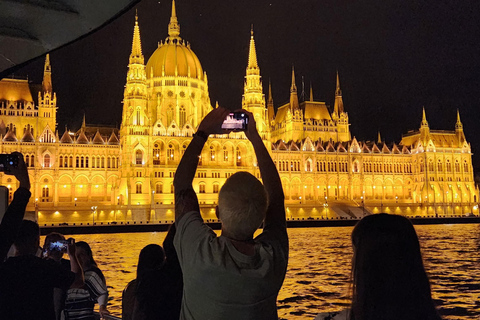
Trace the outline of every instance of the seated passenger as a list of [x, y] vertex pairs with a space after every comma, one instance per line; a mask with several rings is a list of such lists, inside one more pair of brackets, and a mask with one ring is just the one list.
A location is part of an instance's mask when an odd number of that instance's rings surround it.
[[380, 319], [393, 320], [440, 320], [431, 296], [430, 284], [424, 268], [418, 239], [414, 227], [408, 219], [399, 215], [375, 214], [363, 218], [355, 227], [352, 233], [352, 241], [354, 253], [352, 264], [353, 290], [351, 308], [338, 313], [325, 313], [317, 315], [316, 320], [376, 320]]
[[128, 283], [124, 290], [122, 294], [122, 320], [129, 320], [133, 319], [133, 311], [135, 303], [135, 297], [138, 283], [142, 276], [149, 271], [159, 269], [163, 264], [165, 260], [165, 255], [164, 251], [162, 247], [156, 244], [149, 244], [142, 249], [139, 255], [138, 263], [137, 268], [137, 274], [136, 278]]
[[107, 308], [108, 296], [108, 292], [104, 275], [98, 267], [93, 257], [92, 251], [89, 245], [84, 241], [80, 241], [76, 243], [78, 259], [84, 271], [85, 285], [80, 288], [72, 288], [67, 291], [67, 298], [65, 304], [65, 315], [66, 319], [94, 319], [94, 306], [98, 301], [99, 307], [99, 311], [101, 318], [109, 314]]
[[71, 263], [71, 270], [66, 270], [51, 260], [45, 260], [35, 256], [37, 250], [39, 246], [40, 236], [38, 224], [32, 221], [24, 220], [21, 225], [14, 243], [16, 250], [16, 256], [10, 258], [0, 266], [0, 318], [5, 319], [25, 320], [38, 319], [55, 320], [55, 315], [53, 301], [53, 288], [60, 288], [66, 289], [72, 286], [83, 286], [83, 273], [76, 257], [74, 240], [70, 241], [67, 248]]

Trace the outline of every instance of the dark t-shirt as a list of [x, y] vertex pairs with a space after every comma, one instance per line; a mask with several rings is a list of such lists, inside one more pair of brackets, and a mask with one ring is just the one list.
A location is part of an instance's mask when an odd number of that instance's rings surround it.
[[74, 281], [75, 275], [72, 271], [66, 270], [60, 265], [50, 260], [46, 260], [30, 255], [24, 255], [26, 256], [12, 257], [0, 266], [0, 314], [2, 319], [29, 320], [34, 319], [38, 320], [49, 319], [55, 319], [53, 303], [53, 288], [61, 288], [66, 290]]

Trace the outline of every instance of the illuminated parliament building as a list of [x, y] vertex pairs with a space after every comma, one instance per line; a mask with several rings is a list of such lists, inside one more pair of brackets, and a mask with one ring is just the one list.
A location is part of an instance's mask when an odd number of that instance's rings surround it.
[[[161, 42], [146, 63], [142, 51], [139, 23], [136, 17], [124, 93], [121, 128], [88, 126], [84, 120], [80, 129], [73, 131], [56, 127], [57, 98], [52, 83], [52, 68], [47, 54], [42, 85], [33, 85], [26, 80], [4, 79], [0, 81], [0, 153], [23, 152], [32, 181], [32, 196], [26, 217], [38, 220], [40, 224], [77, 223], [153, 223], [173, 220], [174, 199], [173, 180], [177, 165], [203, 117], [212, 109], [209, 93], [207, 75], [189, 43], [180, 37], [180, 27], [173, 2], [167, 38]], [[431, 130], [424, 109], [418, 130], [406, 133], [399, 143], [387, 143], [380, 141], [356, 141], [349, 128], [348, 106], [344, 107], [338, 73], [336, 80], [335, 100], [333, 108], [325, 103], [313, 100], [313, 93], [305, 102], [298, 98], [293, 69], [289, 103], [275, 107], [269, 86], [267, 99], [264, 94], [252, 31], [241, 106], [254, 114], [258, 130], [279, 171], [285, 192], [288, 219], [350, 218], [372, 213], [385, 212], [414, 216], [444, 216], [478, 214], [478, 191], [474, 183], [471, 148], [465, 137], [458, 112], [454, 131]], [[239, 170], [248, 171], [260, 178], [255, 156], [250, 143], [241, 132], [211, 137], [203, 149], [194, 184], [205, 219], [215, 219], [214, 209], [221, 186], [229, 176]], [[9, 187], [11, 196], [18, 186], [14, 177], [0, 173], [0, 184]]]

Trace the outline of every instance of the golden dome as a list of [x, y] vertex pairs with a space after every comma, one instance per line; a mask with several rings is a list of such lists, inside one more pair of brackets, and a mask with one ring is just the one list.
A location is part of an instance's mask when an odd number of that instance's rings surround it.
[[175, 1], [173, 0], [172, 3], [172, 12], [168, 29], [169, 36], [167, 38], [164, 43], [160, 43], [159, 46], [152, 55], [148, 61], [146, 67], [147, 78], [170, 76], [176, 76], [194, 78], [203, 80], [203, 70], [199, 60], [193, 51], [191, 50], [190, 45], [180, 38], [180, 26], [177, 20], [175, 6]]
[[164, 43], [159, 45], [159, 46], [148, 60], [146, 67], [147, 78], [169, 76], [181, 76], [185, 77], [203, 79], [203, 70], [199, 60], [188, 44], [187, 44], [179, 38], [173, 38], [169, 37]]

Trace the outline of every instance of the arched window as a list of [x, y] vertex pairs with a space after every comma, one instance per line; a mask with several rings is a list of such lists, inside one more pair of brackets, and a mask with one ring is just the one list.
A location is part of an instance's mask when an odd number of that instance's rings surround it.
[[44, 157], [44, 166], [45, 168], [49, 168], [50, 166], [50, 156], [49, 154], [45, 154]]
[[108, 157], [107, 160], [107, 168], [111, 168], [111, 157]]
[[137, 183], [136, 186], [136, 192], [137, 194], [141, 194], [142, 192], [142, 185], [141, 183]]
[[157, 185], [156, 183], [156, 187], [155, 192], [158, 194], [163, 193], [163, 185], [162, 183], [158, 183]]
[[170, 161], [174, 161], [175, 160], [174, 157], [174, 149], [172, 144], [169, 144], [167, 152], [167, 156]]
[[153, 162], [154, 165], [160, 165], [161, 162], [160, 157], [161, 153], [161, 149], [160, 149], [158, 144], [155, 144], [153, 150], [152, 154]]
[[469, 169], [467, 161], [464, 161], [464, 172], [469, 172]]
[[458, 161], [456, 161], [455, 164], [455, 172], [460, 172], [460, 166]]
[[59, 167], [62, 168], [63, 166], [63, 156], [60, 156], [59, 159]]
[[138, 166], [139, 165], [143, 164], [143, 152], [140, 150], [136, 150], [135, 155], [135, 162]]
[[437, 164], [437, 170], [438, 172], [442, 172], [443, 170], [443, 166], [441, 162], [439, 161]]
[[26, 155], [25, 158], [25, 163], [28, 168], [29, 166], [29, 155]]
[[185, 107], [183, 106], [181, 106], [179, 110], [179, 123], [180, 127], [183, 127], [186, 121], [186, 114]]
[[44, 186], [42, 189], [42, 197], [44, 198], [48, 198], [49, 196], [49, 190], [48, 186]]
[[215, 160], [215, 151], [213, 146], [210, 146], [210, 160], [213, 161]]
[[242, 156], [241, 153], [240, 149], [237, 146], [236, 151], [236, 162], [237, 166], [240, 166], [242, 162], [241, 161]]
[[226, 147], [224, 145], [223, 150], [223, 155], [224, 161], [228, 161], [228, 151]]
[[207, 192], [205, 190], [205, 185], [204, 183], [200, 183], [199, 186], [199, 193], [203, 193]]
[[85, 168], [89, 168], [89, 158], [87, 155], [85, 158]]
[[219, 185], [218, 183], [214, 183], [213, 186], [213, 193], [219, 193]]
[[452, 171], [452, 167], [450, 162], [448, 160], [446, 163], [446, 170], [447, 172], [451, 172]]
[[141, 120], [140, 122], [141, 118], [141, 113], [139, 109], [137, 109], [136, 116], [136, 125], [141, 125]]

